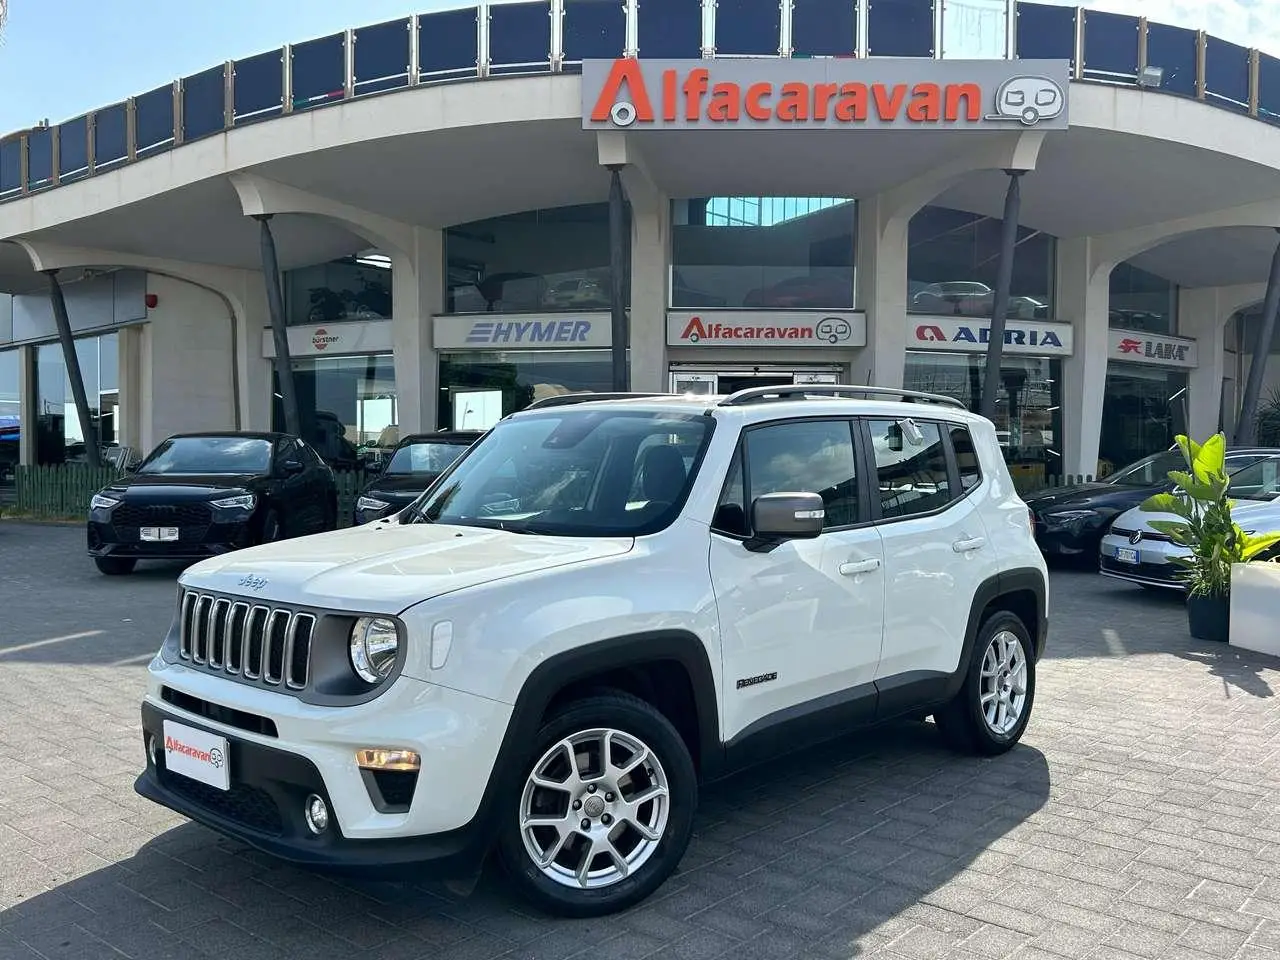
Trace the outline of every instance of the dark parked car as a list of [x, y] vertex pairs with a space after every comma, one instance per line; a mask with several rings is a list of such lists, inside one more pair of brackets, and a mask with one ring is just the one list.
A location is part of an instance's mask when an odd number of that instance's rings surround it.
[[102, 573], [112, 575], [129, 574], [140, 559], [197, 560], [256, 544], [334, 529], [337, 521], [337, 484], [333, 473], [313, 449], [294, 436], [277, 433], [228, 432], [180, 434], [164, 440], [134, 470], [92, 496], [88, 521], [88, 551]]
[[[1023, 497], [1035, 517], [1035, 535], [1038, 544], [1045, 555], [1097, 558], [1101, 541], [1118, 515], [1137, 506], [1156, 493], [1172, 492], [1174, 486], [1168, 479], [1168, 471], [1185, 469], [1186, 465], [1181, 453], [1176, 448], [1147, 457], [1129, 465], [1100, 481], [1037, 491]], [[1233, 473], [1280, 451], [1272, 448], [1240, 448], [1227, 450], [1227, 473]]]
[[399, 442], [382, 471], [367, 484], [356, 501], [353, 523], [359, 525], [397, 513], [414, 501], [472, 444], [483, 435], [483, 431], [441, 431], [432, 433], [410, 435]]

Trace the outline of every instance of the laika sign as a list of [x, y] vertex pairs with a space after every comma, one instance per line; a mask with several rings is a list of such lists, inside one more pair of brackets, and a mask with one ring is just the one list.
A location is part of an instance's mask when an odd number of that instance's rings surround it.
[[640, 60], [628, 58], [613, 61], [585, 60], [582, 75], [582, 126], [589, 129], [987, 129], [1065, 129], [1068, 125], [1069, 62], [1064, 60], [964, 61], [913, 59], [846, 59]]

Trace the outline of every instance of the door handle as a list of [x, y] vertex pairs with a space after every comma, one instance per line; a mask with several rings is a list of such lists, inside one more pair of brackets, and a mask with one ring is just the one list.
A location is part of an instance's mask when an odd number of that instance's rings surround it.
[[962, 553], [976, 550], [985, 545], [985, 538], [981, 537], [974, 537], [976, 538], [962, 539], [952, 542], [953, 550], [958, 553]]
[[881, 561], [877, 558], [865, 559], [867, 560], [846, 562], [839, 565], [839, 573], [843, 576], [852, 576], [873, 571], [879, 568]]

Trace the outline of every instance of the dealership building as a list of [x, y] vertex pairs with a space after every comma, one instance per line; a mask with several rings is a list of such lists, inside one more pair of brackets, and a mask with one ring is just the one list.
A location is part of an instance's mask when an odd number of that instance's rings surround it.
[[[144, 451], [175, 431], [284, 427], [262, 240], [269, 233], [278, 263], [292, 377], [309, 438], [337, 464], [421, 429], [483, 427], [545, 395], [612, 388], [610, 291], [619, 272], [629, 324], [630, 389], [713, 393], [780, 383], [865, 383], [945, 393], [975, 404], [983, 383], [1007, 189], [1016, 180], [1020, 203], [996, 419], [1013, 473], [1029, 486], [1062, 475], [1096, 474], [1168, 446], [1174, 434], [1230, 430], [1259, 337], [1261, 305], [1280, 226], [1280, 59], [1179, 25], [1058, 5], [985, 0], [643, 0], [535, 0], [450, 10], [361, 27], [218, 66], [76, 118], [7, 135], [0, 149], [0, 466], [75, 461], [84, 446], [51, 299], [51, 270], [63, 294], [98, 438]], [[616, 176], [625, 197], [623, 229], [610, 233], [610, 199]], [[1264, 390], [1280, 386], [1280, 360], [1272, 360]]]

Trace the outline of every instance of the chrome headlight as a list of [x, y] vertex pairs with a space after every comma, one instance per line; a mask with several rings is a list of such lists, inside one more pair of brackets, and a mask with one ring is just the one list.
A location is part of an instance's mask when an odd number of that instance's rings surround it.
[[365, 511], [366, 510], [381, 510], [386, 508], [391, 505], [389, 503], [375, 498], [366, 496], [360, 496], [357, 501], [356, 506], [357, 510]]
[[90, 509], [109, 509], [120, 503], [119, 499], [101, 494], [96, 494], [91, 498]]
[[364, 617], [356, 621], [351, 634], [349, 644], [350, 660], [353, 668], [359, 677], [369, 684], [379, 683], [389, 675], [395, 664], [399, 650], [399, 634], [396, 623], [388, 618]]
[[224, 509], [233, 509], [252, 510], [256, 505], [257, 499], [255, 494], [245, 494], [213, 501], [210, 502], [213, 507]]

